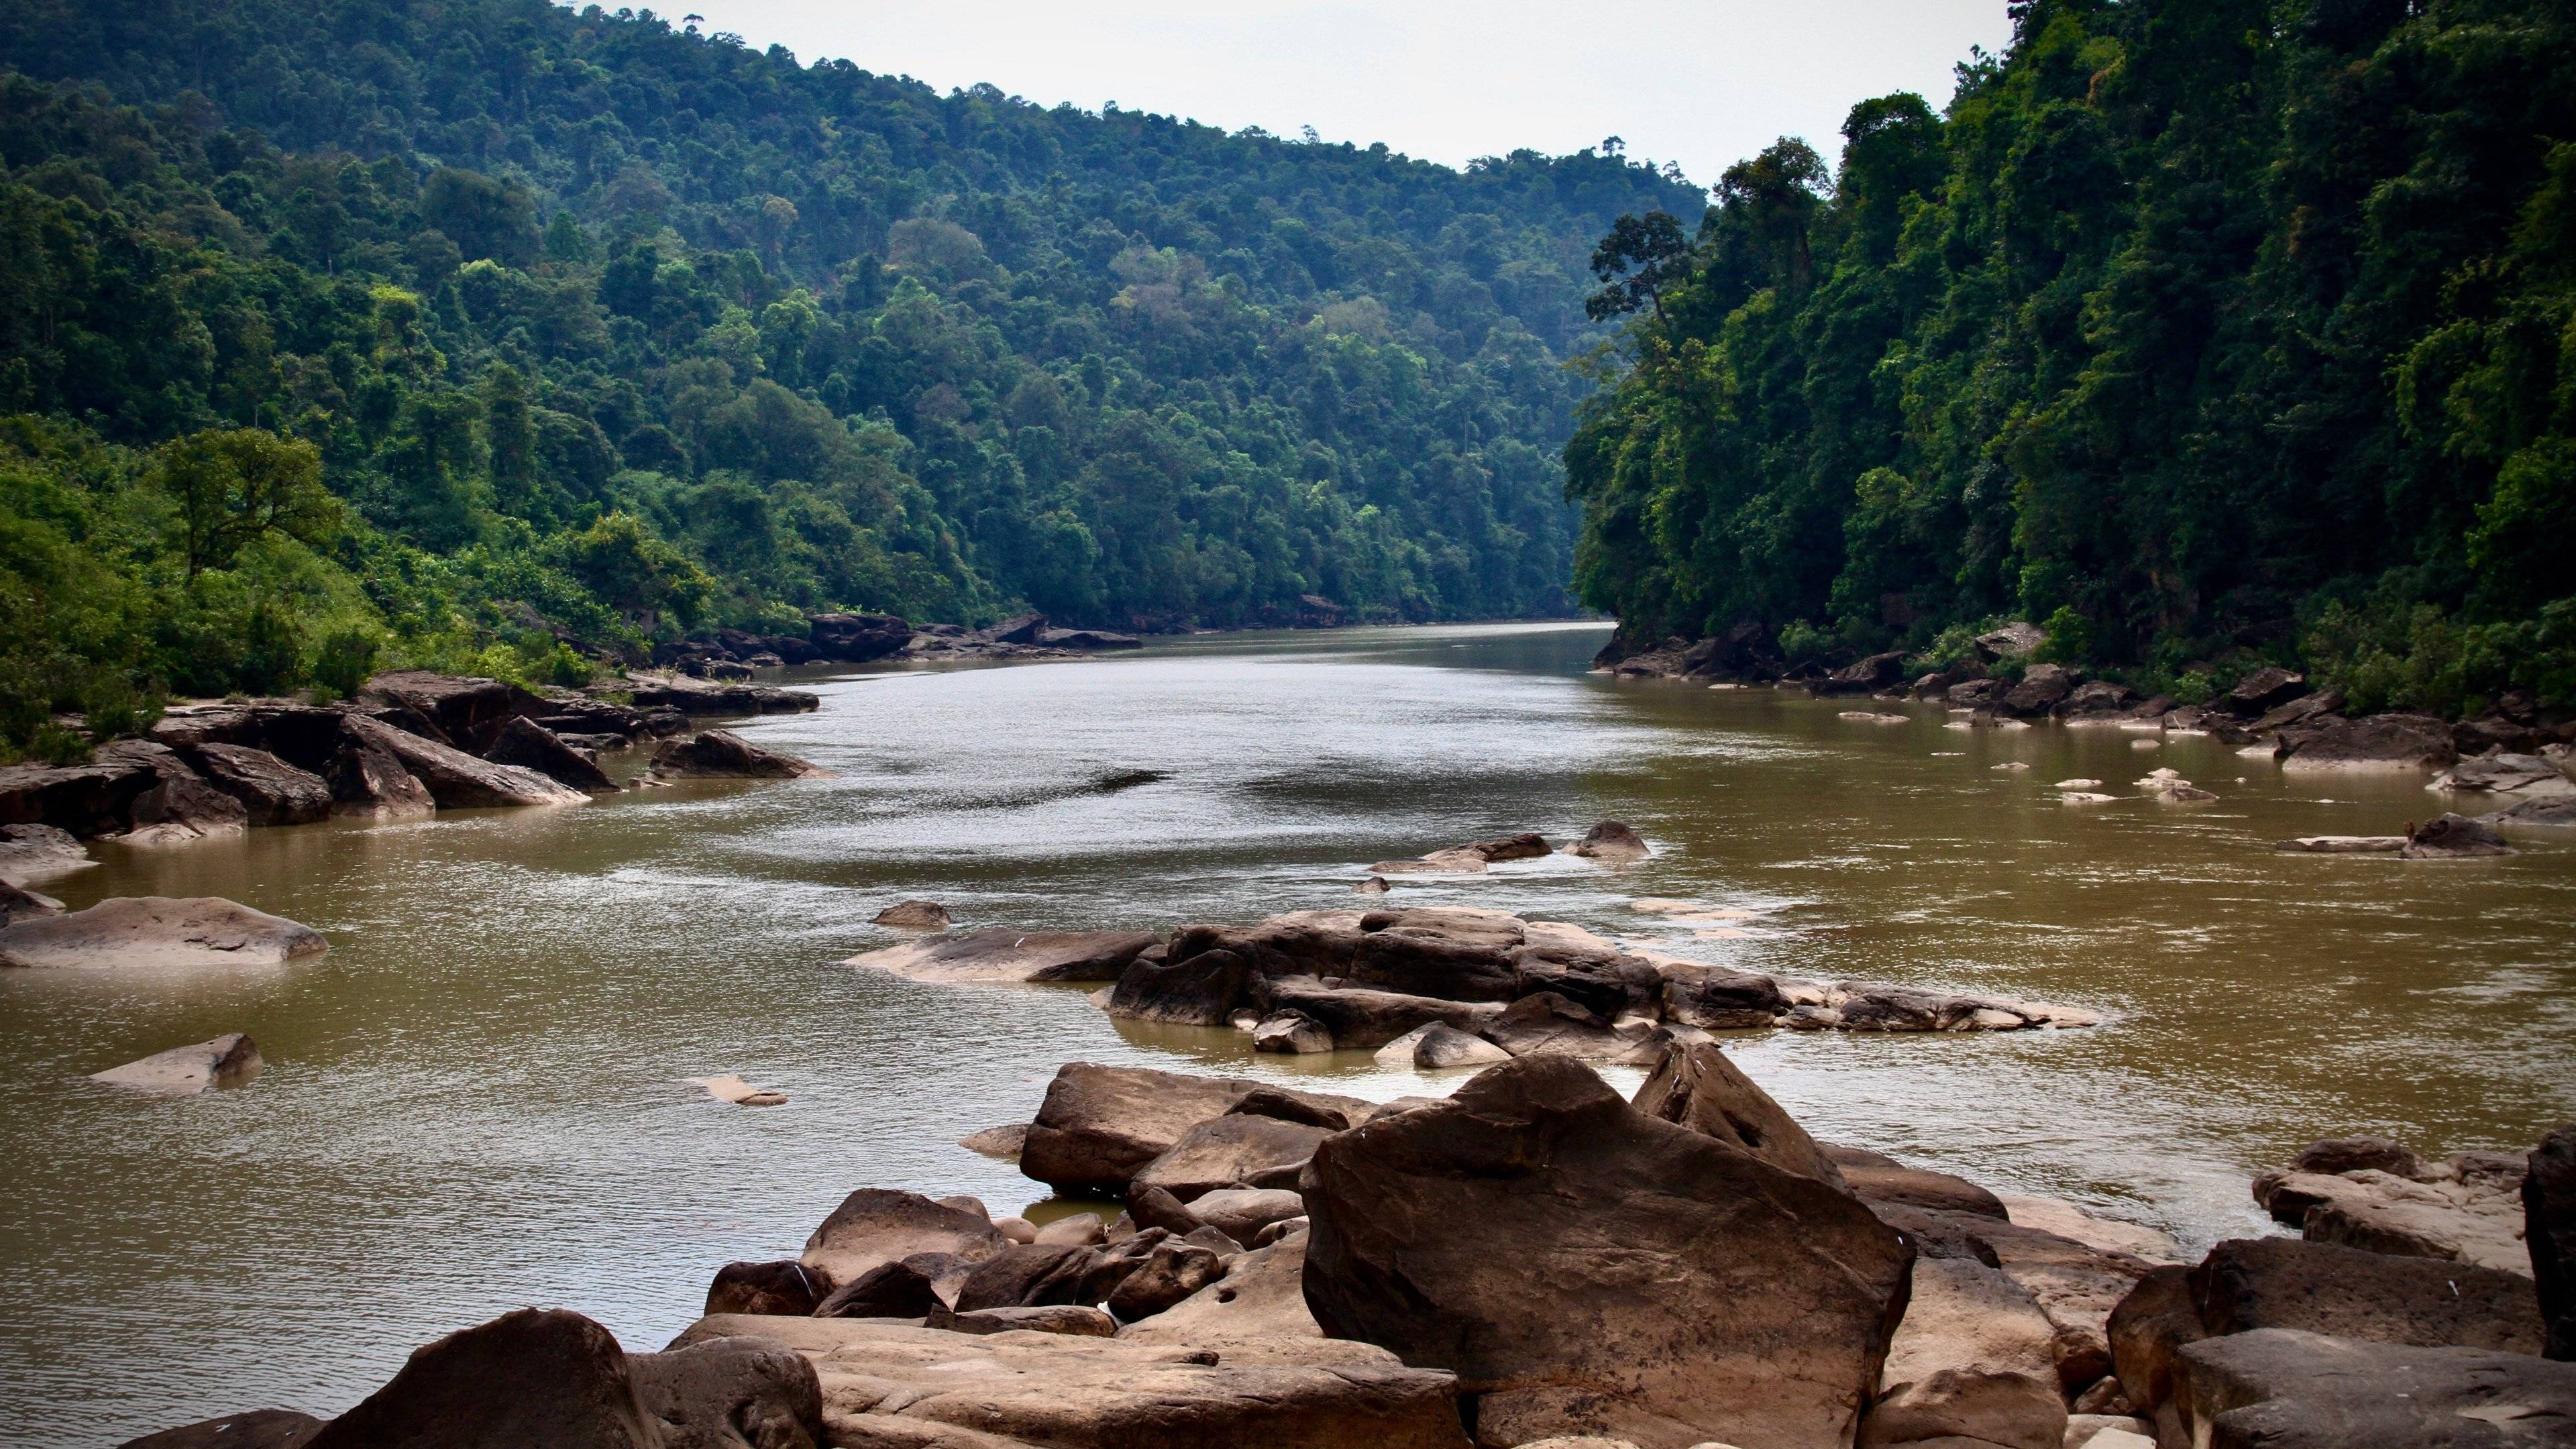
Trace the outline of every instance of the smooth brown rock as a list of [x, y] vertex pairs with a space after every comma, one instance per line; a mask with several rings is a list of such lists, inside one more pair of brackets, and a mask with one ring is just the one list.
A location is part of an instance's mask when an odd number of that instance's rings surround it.
[[952, 923], [950, 912], [940, 903], [923, 900], [904, 900], [881, 910], [872, 919], [872, 924], [902, 929], [937, 931], [947, 930]]
[[1015, 982], [1116, 981], [1139, 954], [1159, 943], [1155, 936], [1131, 931], [1025, 932], [997, 926], [959, 932], [951, 931], [850, 957], [843, 964], [874, 968], [918, 980], [948, 982]]
[[62, 915], [66, 909], [62, 902], [52, 897], [26, 890], [0, 878], [0, 928], [15, 919]]
[[[582, 792], [528, 768], [482, 760], [459, 749], [414, 735], [363, 715], [350, 714], [344, 723], [356, 745], [388, 754], [425, 788], [440, 809], [490, 808], [577, 804], [590, 799]], [[341, 785], [335, 782], [335, 798], [348, 798]]]
[[1205, 950], [1225, 949], [1245, 959], [1259, 976], [1347, 976], [1363, 937], [1362, 922], [1381, 913], [1343, 910], [1291, 912], [1242, 926], [1187, 925], [1172, 933], [1167, 959], [1179, 963]]
[[159, 782], [155, 772], [138, 764], [109, 762], [70, 766], [0, 765], [0, 825], [51, 825], [83, 838], [120, 831], [130, 826], [133, 802]]
[[1512, 951], [1526, 942], [1522, 922], [1505, 912], [1457, 908], [1419, 908], [1399, 911], [1371, 912], [1362, 918], [1362, 935], [1347, 972], [1351, 984], [1455, 1001], [1509, 1001], [1518, 991]]
[[1839, 1186], [1846, 1185], [1842, 1171], [1791, 1116], [1740, 1070], [1716, 1043], [1677, 1043], [1665, 1049], [1631, 1102], [1643, 1114], [1679, 1125], [1753, 1154], [1778, 1168]]
[[2000, 1270], [1971, 1257], [1918, 1257], [1912, 1273], [1910, 1303], [1894, 1337], [1881, 1382], [1890, 1386], [1920, 1380], [1942, 1370], [2009, 1372], [2032, 1376], [2053, 1386], [2058, 1382], [2054, 1327], [2027, 1291]]
[[1265, 1016], [1255, 1024], [1252, 1035], [1255, 1052], [1282, 1054], [1318, 1054], [1334, 1051], [1335, 1043], [1330, 1029], [1302, 1012], [1291, 1010], [1276, 1010]]
[[725, 1264], [717, 1273], [706, 1298], [705, 1313], [754, 1314], [809, 1316], [831, 1291], [829, 1283], [799, 1261], [792, 1259], [763, 1262], [744, 1261]]
[[1632, 1054], [1654, 1029], [1650, 1023], [1634, 1022], [1617, 1026], [1580, 1005], [1554, 993], [1542, 992], [1513, 1001], [1499, 1016], [1482, 1026], [1482, 1035], [1516, 1057], [1555, 1055], [1590, 1061], [1618, 1061]]
[[748, 1337], [710, 1341], [670, 1352], [630, 1354], [628, 1362], [638, 1398], [657, 1433], [661, 1449], [819, 1449], [826, 1441], [820, 1385], [811, 1364], [792, 1350]]
[[2437, 1347], [2456, 1346], [2535, 1354], [2543, 1347], [2544, 1329], [2531, 1280], [2520, 1275], [2466, 1264], [2387, 1254], [2281, 1237], [2220, 1242], [2190, 1273], [2192, 1297], [2203, 1327], [2213, 1336], [2267, 1327], [2293, 1328], [2348, 1339]]
[[1627, 863], [1646, 858], [1650, 852], [1645, 839], [1629, 825], [1618, 821], [1604, 821], [1592, 827], [1577, 843], [1565, 847], [1568, 854], [1615, 863]]
[[1211, 1027], [1227, 1025], [1231, 1012], [1247, 1000], [1252, 974], [1249, 964], [1233, 952], [1211, 948], [1176, 964], [1147, 951], [1130, 962], [1118, 977], [1106, 1008], [1112, 1016]]
[[245, 746], [208, 742], [188, 753], [209, 784], [236, 799], [244, 808], [250, 826], [280, 826], [320, 821], [329, 815], [333, 798], [330, 786], [320, 775], [298, 768], [268, 751]]
[[1542, 836], [1532, 832], [1521, 832], [1510, 836], [1474, 841], [1449, 849], [1473, 854], [1490, 863], [1500, 863], [1524, 859], [1544, 858], [1555, 851]]
[[1082, 1304], [1096, 1301], [1095, 1295], [1085, 1290], [1084, 1281], [1096, 1262], [1092, 1250], [1068, 1244], [1032, 1243], [1008, 1245], [1003, 1251], [976, 1264], [958, 1289], [953, 1306], [959, 1312], [998, 1307]]
[[2378, 715], [2356, 718], [2323, 715], [2295, 732], [2285, 732], [2281, 766], [2288, 770], [2335, 769], [2431, 770], [2451, 764], [2456, 758], [2456, 747], [2444, 723], [2424, 716]]
[[1967, 1213], [1998, 1219], [2010, 1218], [2002, 1201], [1984, 1188], [1950, 1174], [1876, 1162], [1856, 1162], [1840, 1155], [1840, 1149], [1822, 1148], [1822, 1155], [1839, 1163], [1847, 1186], [1867, 1203], [1911, 1206], [1938, 1211]]
[[1305, 1216], [1302, 1198], [1291, 1189], [1216, 1188], [1188, 1199], [1188, 1209], [1192, 1216], [1241, 1243], [1250, 1243], [1263, 1229], [1279, 1221]]
[[1226, 1110], [1228, 1115], [1260, 1116], [1320, 1128], [1328, 1132], [1344, 1131], [1354, 1120], [1351, 1111], [1335, 1102], [1347, 1102], [1352, 1099], [1329, 1099], [1267, 1086], [1260, 1086], [1245, 1094]]
[[[1434, 1022], [1469, 1031], [1493, 1019], [1502, 1009], [1493, 1003], [1456, 1001], [1365, 987], [1331, 986], [1309, 975], [1263, 977], [1253, 983], [1253, 995], [1264, 1015], [1293, 1013], [1321, 1025], [1335, 1048], [1368, 1051]], [[1193, 957], [1190, 966], [1207, 957]]]
[[1411, 1054], [1412, 1065], [1424, 1070], [1438, 1070], [1462, 1067], [1484, 1067], [1511, 1059], [1512, 1053], [1486, 1040], [1437, 1022], [1423, 1030]]
[[1768, 1027], [1793, 1006], [1776, 980], [1770, 976], [1699, 963], [1677, 963], [1662, 967], [1662, 999], [1665, 1015], [1671, 1020], [1708, 1030]]
[[1104, 1223], [1098, 1215], [1086, 1211], [1076, 1211], [1039, 1227], [1027, 1238], [1014, 1238], [1019, 1241], [1078, 1246], [1095, 1245], [1105, 1240]]
[[831, 1318], [922, 1318], [945, 1306], [938, 1297], [932, 1275], [905, 1261], [880, 1263], [853, 1280], [838, 1287], [814, 1307], [812, 1316]]
[[832, 778], [834, 773], [804, 760], [756, 746], [728, 730], [707, 730], [692, 736], [666, 739], [655, 746], [651, 756], [652, 768], [661, 775], [689, 778], [751, 778], [774, 779]]
[[616, 794], [622, 789], [591, 757], [576, 750], [551, 731], [523, 717], [513, 716], [501, 729], [484, 757], [495, 763], [528, 769], [576, 790], [593, 795]]
[[324, 936], [308, 927], [219, 898], [118, 897], [77, 912], [14, 919], [0, 930], [0, 966], [67, 968], [249, 966], [273, 966], [320, 954], [328, 949]]
[[835, 1286], [853, 1282], [872, 1268], [922, 1253], [948, 1253], [974, 1263], [992, 1258], [1010, 1246], [1009, 1240], [984, 1217], [955, 1209], [914, 1193], [881, 1189], [861, 1189], [850, 1194], [810, 1236], [800, 1260]]
[[1638, 1113], [1579, 1062], [1539, 1056], [1492, 1067], [1444, 1103], [1396, 1114], [1326, 1140], [1301, 1185], [1312, 1216], [1305, 1275], [1308, 1304], [1327, 1333], [1381, 1344], [1413, 1364], [1452, 1368], [1478, 1400], [1478, 1441], [1505, 1446], [1561, 1433], [1609, 1433], [1657, 1449], [1721, 1440], [1759, 1445], [1848, 1442], [1904, 1309], [1911, 1251], [1849, 1195], [1700, 1134]]
[[1297, 1172], [1331, 1132], [1319, 1127], [1264, 1116], [1229, 1113], [1192, 1125], [1164, 1152], [1135, 1172], [1132, 1185], [1135, 1189], [1160, 1188], [1185, 1204], [1218, 1189], [1249, 1185], [1294, 1184]]
[[[1257, 1090], [1282, 1091], [1250, 1079], [1208, 1077], [1072, 1062], [1059, 1070], [1030, 1129], [1019, 1161], [1023, 1173], [1062, 1192], [1123, 1196], [1136, 1171], [1171, 1149], [1194, 1124], [1224, 1115]], [[1284, 1094], [1356, 1118], [1374, 1106], [1358, 1099], [1300, 1092]]]
[[2576, 1442], [2576, 1365], [2483, 1349], [2404, 1346], [2340, 1339], [2289, 1329], [2265, 1328], [2188, 1344], [2178, 1355], [2169, 1412], [2180, 1442], [2224, 1449], [2523, 1449]]
[[1103, 1305], [1122, 1323], [1134, 1322], [1168, 1309], [1216, 1281], [1224, 1270], [1220, 1254], [1202, 1246], [1172, 1240], [1155, 1245], [1144, 1262], [1122, 1279]]
[[245, 1033], [230, 1033], [205, 1042], [175, 1048], [90, 1075], [92, 1081], [169, 1095], [194, 1095], [212, 1087], [241, 1085], [259, 1074], [265, 1065], [255, 1045]]
[[209, 783], [170, 747], [150, 740], [117, 740], [95, 752], [100, 765], [130, 765], [153, 772], [153, 782], [128, 805], [128, 818], [133, 828], [124, 838], [127, 844], [176, 843], [191, 839], [240, 834], [249, 824], [245, 804]]
[[269, 1409], [225, 1415], [129, 1440], [118, 1449], [297, 1449], [321, 1429], [325, 1421], [297, 1411]]
[[2106, 1321], [2106, 1338], [2124, 1394], [2135, 1411], [2152, 1413], [2172, 1395], [2175, 1368], [2181, 1348], [2209, 1336], [2192, 1294], [2189, 1270], [2176, 1264], [2153, 1268], [2120, 1300]]
[[2511, 1191], [2463, 1181], [2418, 1182], [2376, 1170], [2362, 1169], [2340, 1174], [2290, 1173], [2275, 1182], [2269, 1201], [2275, 1216], [2297, 1209], [2304, 1238], [2379, 1252], [2470, 1263], [2511, 1272], [2528, 1272], [2530, 1259], [2519, 1202]]
[[661, 1449], [662, 1437], [640, 1399], [627, 1356], [606, 1329], [581, 1315], [559, 1310], [522, 1309], [417, 1349], [393, 1380], [305, 1441], [306, 1449], [502, 1449], [543, 1444], [550, 1449]]
[[927, 1326], [970, 1335], [981, 1335], [1011, 1332], [1041, 1332], [1101, 1338], [1116, 1337], [1119, 1325], [1112, 1315], [1096, 1307], [1067, 1304], [983, 1308], [964, 1312], [932, 1312]]
[[976, 1132], [960, 1140], [959, 1145], [979, 1154], [1016, 1162], [1022, 1153], [1029, 1129], [1028, 1124], [1009, 1124]]
[[681, 1334], [680, 1344], [744, 1335], [771, 1337], [813, 1361], [823, 1389], [825, 1423], [835, 1445], [915, 1449], [1232, 1449], [1464, 1449], [1452, 1375], [1389, 1364], [1377, 1349], [1305, 1340], [1283, 1340], [1276, 1355], [1251, 1346], [1220, 1355], [1207, 1349], [1046, 1333], [1008, 1332], [982, 1336], [864, 1321], [709, 1318]]
[[1858, 1449], [1885, 1449], [1898, 1445], [1922, 1445], [1956, 1449], [1969, 1445], [2002, 1449], [2060, 1449], [2068, 1423], [2068, 1412], [2053, 1383], [2022, 1373], [1943, 1369], [1924, 1379], [1893, 1386], [1862, 1422], [1857, 1439]]

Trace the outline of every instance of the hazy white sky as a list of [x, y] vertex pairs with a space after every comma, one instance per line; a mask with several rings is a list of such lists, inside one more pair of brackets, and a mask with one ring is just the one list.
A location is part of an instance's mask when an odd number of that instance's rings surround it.
[[987, 81], [1031, 101], [1171, 113], [1233, 130], [1254, 124], [1291, 138], [1310, 124], [1328, 141], [1386, 142], [1398, 152], [1452, 164], [1521, 147], [1562, 154], [1619, 134], [1633, 157], [1677, 161], [1700, 184], [1782, 134], [1804, 135], [1832, 162], [1843, 115], [1857, 99], [1912, 89], [1941, 107], [1971, 43], [1999, 50], [2010, 33], [2003, 0], [1483, 0], [1417, 0], [1365, 6], [1321, 0], [1237, 0], [1231, 4], [1140, 0], [1082, 5], [1033, 0], [666, 0], [665, 17], [702, 14], [704, 31], [735, 31], [756, 47], [783, 43], [804, 62], [842, 57], [876, 73], [907, 74], [945, 90]]

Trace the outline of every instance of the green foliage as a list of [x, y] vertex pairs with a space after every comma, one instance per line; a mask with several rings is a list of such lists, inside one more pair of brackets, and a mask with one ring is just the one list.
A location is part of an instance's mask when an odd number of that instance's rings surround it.
[[354, 695], [376, 671], [383, 644], [377, 634], [363, 627], [344, 627], [333, 632], [321, 640], [311, 674], [316, 691], [336, 698]]
[[2049, 620], [2053, 656], [2159, 679], [2286, 658], [2309, 600], [2371, 598], [2373, 645], [2338, 657], [2369, 696], [2464, 708], [2506, 677], [2550, 677], [2516, 651], [2550, 649], [2546, 613], [2576, 587], [2576, 205], [2576, 18], [2539, 0], [2428, 0], [2412, 7], [2277, 0], [2036, 0], [2016, 5], [2013, 47], [1965, 67], [1945, 113], [1909, 95], [1866, 101], [1849, 113], [1840, 172], [1829, 180], [1795, 139], [1731, 169], [1683, 256], [1651, 246], [1653, 216], [1614, 227], [1595, 262], [1613, 290], [1652, 267], [1654, 306], [1637, 308], [1567, 451], [1569, 493], [1586, 507], [1574, 571], [1580, 596], [1650, 637], [1810, 619], [1854, 649], [1908, 646], [1926, 663], [1957, 657], [1956, 626], [1997, 615]]
[[1459, 172], [1374, 149], [1294, 143], [1115, 109], [1038, 108], [983, 86], [959, 93], [682, 32], [648, 12], [571, 10], [537, 0], [175, 0], [145, 8], [34, 0], [0, 9], [0, 676], [7, 698], [63, 703], [104, 671], [141, 693], [348, 688], [368, 637], [384, 662], [565, 678], [708, 623], [775, 629], [819, 609], [870, 609], [971, 624], [1031, 604], [1072, 621], [1142, 628], [1286, 622], [1312, 593], [1373, 619], [1561, 613], [1576, 522], [1556, 459], [1585, 384], [1560, 363], [1588, 341], [1586, 246], [1623, 213], [1695, 213], [1702, 192], [1615, 154], [1489, 157]]
[[2040, 625], [2047, 637], [2032, 654], [2032, 662], [2081, 663], [2094, 659], [2096, 652], [2095, 633], [2091, 620], [2070, 606], [2061, 606]]
[[2406, 708], [2448, 716], [2482, 706], [2509, 690], [2521, 691], [2546, 708], [2576, 705], [2576, 597], [2547, 603], [2530, 619], [2465, 624], [2431, 604], [2355, 607], [2336, 600], [2321, 611], [2302, 643], [2321, 681], [2343, 690], [2351, 704], [2362, 709]]

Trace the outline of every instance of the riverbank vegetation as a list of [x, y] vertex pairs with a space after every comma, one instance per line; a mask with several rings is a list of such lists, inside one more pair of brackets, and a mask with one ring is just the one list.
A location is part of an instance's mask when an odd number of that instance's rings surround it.
[[2523, 0], [2209, 0], [2202, 3], [2016, 3], [2011, 48], [1964, 64], [1945, 112], [1907, 94], [1863, 102], [1849, 113], [1838, 171], [1794, 138], [1726, 171], [1707, 212], [1627, 217], [1600, 244], [1595, 314], [1629, 319], [1566, 458], [1586, 515], [1576, 574], [1583, 601], [1618, 614], [1635, 646], [1758, 625], [1796, 665], [1904, 648], [1933, 663], [1988, 621], [2044, 620], [2054, 654], [2174, 695], [2270, 663], [2302, 666], [2360, 707], [2460, 710], [2518, 689], [2543, 704], [2576, 705], [2576, 59], [2576, 26], [2564, 7]]
[[1025, 605], [1067, 621], [1135, 628], [1289, 622], [1317, 596], [1337, 617], [1415, 619], [1561, 613], [1575, 527], [1557, 458], [1581, 384], [1559, 365], [1584, 335], [1589, 239], [1625, 211], [1696, 209], [1704, 193], [1611, 149], [1555, 159], [1522, 152], [1455, 171], [1371, 149], [1233, 133], [1133, 110], [1042, 109], [985, 87], [955, 93], [676, 28], [648, 13], [571, 11], [535, 0], [173, 0], [119, 7], [32, 0], [0, 22], [0, 750], [34, 747], [57, 708], [112, 722], [153, 694], [345, 690], [378, 664], [418, 664], [534, 682], [574, 678], [696, 625], [795, 633], [808, 613], [841, 608], [973, 624]]

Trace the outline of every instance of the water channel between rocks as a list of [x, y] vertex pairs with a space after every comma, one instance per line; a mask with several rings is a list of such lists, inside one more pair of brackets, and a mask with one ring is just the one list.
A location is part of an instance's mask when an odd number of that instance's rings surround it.
[[[953, 1145], [965, 1132], [1029, 1117], [1058, 1063], [1082, 1059], [1303, 1079], [1379, 1099], [1455, 1086], [1350, 1055], [1255, 1061], [1238, 1033], [1113, 1024], [1073, 988], [924, 986], [836, 964], [898, 935], [866, 922], [899, 896], [946, 901], [962, 924], [1149, 927], [1348, 905], [1362, 863], [1510, 830], [1567, 838], [1605, 816], [1637, 824], [1659, 853], [1618, 872], [1563, 857], [1400, 887], [1390, 902], [1498, 906], [1766, 971], [1948, 987], [2100, 1008], [2101, 1029], [1974, 1036], [1744, 1035], [1742, 1065], [1822, 1138], [1878, 1148], [2007, 1190], [2063, 1194], [2202, 1243], [2265, 1230], [2244, 1179], [2319, 1135], [2379, 1130], [2432, 1150], [2526, 1145], [2576, 1108], [2576, 844], [2526, 838], [2519, 857], [2447, 864], [2271, 853], [2276, 836], [2384, 832], [2441, 808], [2416, 774], [2291, 776], [2199, 737], [2141, 750], [2119, 729], [1954, 730], [1929, 706], [1901, 726], [1843, 721], [1852, 703], [1587, 675], [1604, 626], [1483, 626], [1194, 638], [1107, 660], [935, 672], [812, 674], [821, 711], [742, 724], [744, 734], [841, 771], [836, 781], [640, 790], [577, 810], [451, 813], [422, 824], [291, 828], [150, 856], [102, 846], [105, 865], [43, 886], [76, 907], [119, 894], [226, 895], [326, 930], [332, 953], [294, 968], [175, 977], [62, 971], [0, 974], [0, 1096], [11, 1205], [0, 1225], [0, 1445], [96, 1445], [234, 1408], [343, 1409], [437, 1334], [534, 1302], [590, 1313], [633, 1348], [657, 1347], [693, 1319], [718, 1264], [791, 1254], [843, 1193], [864, 1185], [979, 1195], [999, 1213], [1044, 1195], [1012, 1168]], [[270, 1065], [251, 1087], [162, 1102], [85, 1083], [84, 1073], [231, 1029], [252, 1032]], [[1756, 912], [1740, 933], [1705, 938], [1627, 909], [1635, 896], [1679, 896]], [[766, 1111], [713, 1104], [680, 1079], [736, 1070], [793, 1098]], [[2169, 764], [2222, 798], [2181, 808], [2134, 798], [2129, 780]], [[2047, 786], [2068, 776], [2107, 780], [2117, 803], [2070, 807]]]

